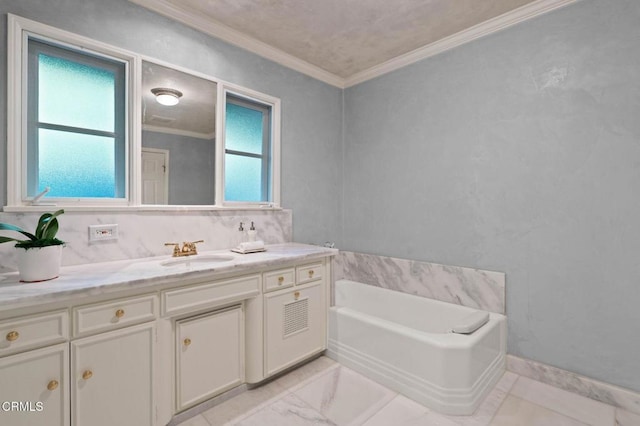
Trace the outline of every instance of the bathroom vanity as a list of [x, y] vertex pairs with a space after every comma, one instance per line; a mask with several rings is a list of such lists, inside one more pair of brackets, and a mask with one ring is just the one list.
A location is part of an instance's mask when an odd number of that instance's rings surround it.
[[17, 274], [0, 275], [0, 400], [14, 405], [0, 414], [4, 425], [165, 425], [176, 414], [244, 383], [258, 383], [326, 349], [326, 330], [331, 258], [338, 250], [298, 244], [267, 245], [267, 252], [232, 256], [227, 252], [207, 253], [177, 263], [168, 257], [90, 264], [63, 268], [59, 279], [43, 283], [23, 284], [17, 282]]

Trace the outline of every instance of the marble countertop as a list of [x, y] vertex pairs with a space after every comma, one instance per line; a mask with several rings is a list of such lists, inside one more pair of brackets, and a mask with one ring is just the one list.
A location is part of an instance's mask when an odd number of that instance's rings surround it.
[[62, 267], [58, 278], [50, 281], [35, 283], [20, 283], [17, 272], [0, 274], [0, 311], [68, 300], [78, 297], [107, 294], [125, 290], [145, 288], [152, 292], [154, 286], [174, 281], [197, 278], [213, 278], [217, 275], [238, 274], [246, 273], [289, 263], [317, 259], [337, 254], [339, 250], [317, 246], [293, 243], [267, 245], [265, 253], [239, 254], [226, 250], [203, 252], [192, 258], [213, 255], [233, 256], [233, 260], [219, 264], [193, 263], [169, 267], [161, 265], [169, 260], [176, 260], [170, 256], [164, 256]]

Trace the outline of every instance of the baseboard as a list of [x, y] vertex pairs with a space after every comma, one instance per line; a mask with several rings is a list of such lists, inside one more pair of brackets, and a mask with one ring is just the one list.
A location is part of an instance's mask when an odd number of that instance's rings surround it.
[[507, 355], [507, 370], [515, 373], [579, 395], [623, 409], [636, 414], [640, 414], [640, 393], [576, 374], [572, 372], [524, 358], [511, 355]]

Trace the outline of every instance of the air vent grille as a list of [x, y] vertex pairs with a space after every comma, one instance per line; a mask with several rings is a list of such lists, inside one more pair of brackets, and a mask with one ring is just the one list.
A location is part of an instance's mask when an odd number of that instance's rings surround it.
[[308, 299], [304, 299], [293, 302], [284, 305], [284, 337], [287, 337], [295, 333], [299, 332], [308, 328]]

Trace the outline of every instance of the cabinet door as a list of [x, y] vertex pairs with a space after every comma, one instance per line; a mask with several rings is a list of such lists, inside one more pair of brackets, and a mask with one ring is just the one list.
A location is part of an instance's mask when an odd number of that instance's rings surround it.
[[0, 424], [15, 426], [58, 426], [68, 425], [69, 420], [68, 385], [68, 343], [58, 345], [11, 356], [0, 358], [0, 419]]
[[155, 323], [148, 323], [138, 326], [134, 326], [77, 340], [71, 342], [72, 425], [77, 426], [152, 426], [155, 418], [153, 383]]
[[216, 395], [242, 383], [244, 379], [244, 339], [242, 310], [239, 306], [227, 310], [219, 311], [180, 321], [176, 323], [177, 397], [177, 410], [179, 411]]
[[297, 288], [293, 290], [266, 294], [265, 299], [265, 365], [266, 377], [294, 364], [313, 354], [325, 350], [326, 316], [324, 297], [324, 287], [322, 281], [315, 284]]

